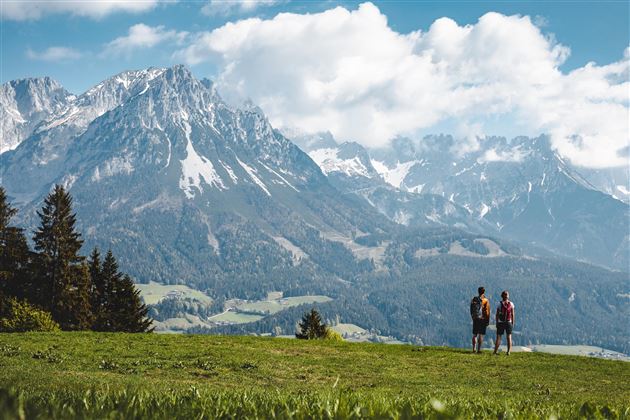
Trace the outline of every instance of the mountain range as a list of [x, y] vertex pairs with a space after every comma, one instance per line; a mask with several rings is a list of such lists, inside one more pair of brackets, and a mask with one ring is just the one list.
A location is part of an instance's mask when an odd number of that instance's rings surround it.
[[[626, 351], [629, 334], [614, 334], [598, 327], [610, 317], [628, 320], [628, 204], [594, 187], [550, 149], [547, 139], [490, 139], [483, 150], [460, 156], [453, 152], [455, 142], [449, 137], [430, 137], [420, 143], [398, 138], [389, 149], [368, 150], [355, 143], [337, 144], [329, 134], [306, 135], [277, 131], [254, 103], [232, 106], [223, 100], [211, 80], [195, 78], [185, 66], [124, 72], [104, 81], [80, 95], [71, 95], [52, 79], [25, 79], [4, 84], [0, 93], [3, 131], [0, 182], [19, 211], [19, 224], [30, 230], [37, 224], [36, 211], [54, 184], [62, 184], [71, 191], [86, 253], [95, 245], [115, 251], [122, 269], [141, 282], [184, 284], [206, 292], [220, 311], [221, 302], [229, 298], [258, 299], [275, 290], [287, 295], [320, 294], [333, 298], [321, 306], [326, 315], [415, 342], [460, 345], [467, 344], [467, 300], [481, 282], [498, 289], [509, 286], [524, 308], [522, 339], [534, 342], [588, 342]], [[293, 312], [283, 311], [267, 320], [239, 327], [243, 331], [267, 332], [274, 326], [291, 330]], [[557, 307], [555, 326], [538, 320], [551, 306]], [[616, 272], [577, 262], [575, 258], [620, 270]], [[532, 297], [532, 288], [543, 294], [542, 300]], [[557, 325], [565, 328], [559, 338]]]
[[[296, 136], [295, 141], [303, 147], [318, 164], [337, 188], [361, 197], [394, 222], [409, 226], [441, 225], [458, 227], [503, 237], [579, 260], [627, 271], [630, 263], [629, 207], [623, 194], [627, 182], [617, 186], [617, 195], [606, 193], [606, 186], [615, 180], [619, 170], [608, 170], [608, 183], [596, 187], [576, 168], [556, 153], [547, 137], [506, 139], [497, 137], [482, 139], [480, 148], [472, 152], [460, 153], [457, 142], [450, 136], [428, 136], [417, 142], [404, 138], [395, 139], [390, 148], [369, 150], [355, 143], [334, 144], [333, 136], [320, 134], [315, 136]], [[597, 171], [603, 183], [605, 170]], [[585, 170], [592, 177], [595, 171]]]

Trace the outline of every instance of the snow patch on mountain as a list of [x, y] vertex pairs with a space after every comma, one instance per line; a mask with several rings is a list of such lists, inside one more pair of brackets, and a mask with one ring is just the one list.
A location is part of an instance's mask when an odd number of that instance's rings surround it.
[[240, 159], [236, 158], [239, 164], [247, 173], [257, 186], [258, 185], [268, 196], [272, 196], [268, 189], [267, 187], [257, 175], [257, 171], [240, 160]]
[[404, 180], [407, 176], [412, 167], [413, 167], [417, 164], [421, 164], [423, 161], [416, 160], [400, 163], [402, 162], [397, 162], [393, 168], [390, 168], [382, 162], [371, 160], [372, 165], [387, 183], [397, 188], [401, 188]]
[[389, 168], [382, 162], [374, 159], [371, 159], [371, 163], [377, 172], [381, 175], [388, 172]]
[[260, 162], [267, 170], [281, 180], [281, 184], [282, 183], [288, 186], [294, 190], [294, 191], [299, 192], [299, 190], [295, 187], [285, 178], [276, 171], [261, 162]]
[[483, 219], [488, 212], [490, 211], [490, 207], [486, 204], [482, 202], [481, 205], [479, 212], [479, 220]]
[[238, 184], [238, 178], [230, 166], [221, 161], [219, 161], [219, 162], [224, 169], [225, 169], [228, 174], [228, 175], [233, 182], [234, 184]]
[[182, 165], [182, 175], [179, 182], [179, 186], [184, 192], [189, 199], [195, 198], [194, 186], [199, 192], [203, 191], [201, 184], [202, 178], [207, 185], [212, 185], [224, 191], [226, 188], [222, 180], [215, 170], [214, 167], [210, 161], [196, 152], [190, 139], [190, 126], [183, 120], [183, 126], [185, 130], [187, 140], [186, 151], [187, 155], [185, 159], [180, 161]]
[[67, 109], [60, 115], [55, 119], [49, 122], [44, 124], [37, 129], [37, 133], [38, 132], [46, 131], [66, 123], [71, 120], [80, 112], [80, 108], [75, 106], [71, 106], [71, 107]]
[[309, 155], [320, 167], [322, 171], [326, 174], [333, 172], [340, 172], [348, 176], [360, 176], [369, 177], [369, 172], [365, 165], [361, 161], [358, 156], [351, 159], [342, 159], [338, 157], [338, 149], [334, 148], [325, 148], [311, 151]]

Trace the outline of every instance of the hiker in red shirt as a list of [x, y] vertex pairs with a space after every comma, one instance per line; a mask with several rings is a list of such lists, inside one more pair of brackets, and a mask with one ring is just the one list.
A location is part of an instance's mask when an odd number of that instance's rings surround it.
[[502, 300], [499, 304], [496, 311], [496, 324], [497, 334], [495, 346], [493, 354], [497, 354], [501, 341], [502, 334], [505, 332], [507, 339], [507, 355], [510, 355], [512, 344], [512, 333], [515, 321], [514, 304], [509, 299], [509, 292], [505, 290], [501, 293]]
[[478, 296], [473, 297], [470, 306], [470, 311], [473, 324], [473, 335], [472, 339], [473, 353], [480, 353], [485, 333], [490, 320], [490, 305], [489, 301], [485, 296], [485, 287], [478, 287]]

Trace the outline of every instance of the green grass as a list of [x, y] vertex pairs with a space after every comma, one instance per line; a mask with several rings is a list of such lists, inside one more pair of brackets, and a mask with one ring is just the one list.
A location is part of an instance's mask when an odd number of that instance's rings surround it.
[[172, 292], [176, 293], [182, 297], [195, 299], [203, 303], [210, 304], [212, 303], [212, 299], [201, 291], [193, 289], [185, 285], [164, 285], [153, 282], [148, 283], [150, 284], [135, 284], [146, 304], [151, 305], [156, 304], [163, 299], [170, 293]]
[[333, 328], [333, 329], [341, 334], [351, 334], [355, 333], [362, 334], [366, 333], [367, 330], [364, 329], [354, 324], [342, 323], [340, 323], [331, 328]]
[[209, 321], [218, 322], [227, 322], [236, 324], [254, 322], [264, 318], [264, 316], [260, 315], [245, 313], [240, 313], [232, 311], [228, 311], [220, 314], [214, 315], [208, 318]]
[[26, 334], [0, 334], [0, 418], [19, 418], [20, 413], [27, 418], [269, 418], [353, 418], [370, 417], [393, 418], [550, 418], [605, 417], [630, 419], [630, 363], [537, 353], [519, 353], [509, 356], [473, 355], [463, 350], [402, 345], [359, 344], [250, 337], [140, 334], [66, 333], [30, 333]]
[[258, 312], [274, 314], [290, 307], [312, 303], [321, 303], [331, 301], [332, 299], [326, 296], [316, 295], [310, 295], [306, 296], [300, 296], [290, 297], [273, 300], [265, 300], [242, 303], [235, 306], [239, 311], [248, 312]]

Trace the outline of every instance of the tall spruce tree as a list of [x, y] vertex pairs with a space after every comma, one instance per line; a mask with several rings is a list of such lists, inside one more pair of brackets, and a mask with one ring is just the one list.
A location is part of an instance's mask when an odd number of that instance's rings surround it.
[[57, 321], [63, 329], [70, 330], [88, 330], [93, 324], [94, 316], [91, 309], [90, 296], [91, 283], [88, 265], [85, 262], [69, 266], [70, 287], [64, 293], [65, 298], [58, 303], [59, 313], [64, 315]]
[[92, 323], [92, 316], [89, 298], [90, 282], [89, 270], [83, 262], [84, 258], [78, 254], [83, 242], [80, 234], [75, 229], [76, 215], [72, 213], [72, 199], [69, 193], [60, 185], [56, 185], [54, 189], [46, 198], [42, 209], [37, 213], [40, 219], [40, 225], [34, 235], [35, 248], [38, 252], [37, 257], [41, 290], [40, 304], [52, 314], [54, 320], [58, 322], [62, 329], [69, 330], [88, 329]]
[[152, 320], [147, 317], [148, 309], [141, 299], [139, 291], [135, 286], [132, 280], [128, 275], [124, 275], [119, 281], [115, 288], [115, 298], [113, 304], [112, 313], [116, 331], [131, 332], [131, 333], [142, 332], [150, 332], [154, 329], [151, 328]]
[[116, 298], [117, 287], [122, 278], [122, 273], [119, 272], [118, 264], [111, 250], [107, 251], [95, 287], [98, 291], [98, 314], [93, 329], [97, 331], [116, 331], [116, 324], [114, 314], [117, 305]]
[[0, 293], [8, 297], [16, 297], [20, 299], [27, 299], [31, 300], [32, 296], [28, 296], [28, 292], [32, 290], [28, 283], [30, 279], [29, 270], [31, 255], [23, 229], [16, 227], [10, 225], [11, 220], [17, 212], [17, 209], [11, 206], [7, 199], [6, 193], [4, 188], [0, 186]]
[[97, 247], [95, 247], [90, 255], [88, 263], [91, 281], [90, 300], [92, 310], [94, 317], [92, 328], [97, 331], [106, 331], [107, 321], [108, 323], [107, 304], [108, 291], [104, 279], [100, 253]]
[[313, 308], [310, 312], [306, 313], [299, 324], [299, 332], [295, 333], [297, 339], [320, 339], [326, 337], [327, 327], [322, 321], [321, 317], [317, 310]]
[[148, 308], [143, 304], [139, 294], [130, 277], [120, 272], [117, 262], [111, 250], [107, 251], [98, 277], [97, 289], [99, 289], [101, 310], [94, 329], [101, 331], [144, 332], [151, 331], [152, 320], [147, 318]]

